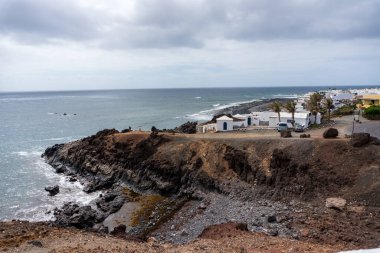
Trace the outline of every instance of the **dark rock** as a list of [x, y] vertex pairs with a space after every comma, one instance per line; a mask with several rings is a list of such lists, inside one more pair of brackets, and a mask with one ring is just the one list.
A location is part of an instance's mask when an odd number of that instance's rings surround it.
[[69, 182], [76, 182], [77, 180], [78, 179], [74, 177], [70, 177], [69, 180]]
[[89, 206], [81, 206], [81, 207], [76, 204], [70, 202], [65, 204], [61, 209], [54, 209], [54, 215], [56, 219], [54, 222], [56, 225], [65, 227], [69, 226], [73, 226], [79, 228], [91, 228], [96, 223], [103, 221], [105, 217], [97, 212]]
[[126, 225], [122, 224], [123, 225], [119, 225], [114, 228], [115, 229], [111, 231], [110, 234], [118, 236], [125, 236], [126, 234]]
[[122, 207], [125, 201], [125, 197], [123, 195], [115, 193], [107, 193], [103, 195], [96, 201], [96, 203], [97, 207], [104, 212], [108, 213], [109, 214], [116, 212]]
[[270, 236], [278, 236], [278, 230], [272, 229], [274, 230], [269, 230], [268, 233]]
[[195, 134], [196, 132], [196, 130], [197, 122], [191, 122], [189, 121], [185, 123], [174, 129], [175, 132], [189, 134]]
[[353, 133], [351, 137], [351, 143], [353, 147], [360, 147], [369, 143], [371, 139], [369, 133]]
[[282, 131], [281, 130], [280, 135], [282, 138], [287, 138], [292, 137], [291, 132], [292, 131]]
[[274, 215], [270, 215], [267, 217], [267, 221], [270, 223], [278, 222], [277, 221], [276, 216]]
[[235, 229], [236, 228], [237, 230], [244, 231], [249, 231], [248, 229], [248, 225], [245, 223], [236, 223]]
[[380, 140], [378, 138], [371, 136], [370, 139], [370, 144], [379, 146], [380, 144]]
[[325, 130], [323, 134], [323, 137], [326, 138], [336, 138], [339, 134], [338, 130], [334, 128], [328, 128], [330, 129]]
[[65, 168], [62, 164], [59, 164], [55, 166], [54, 167], [56, 171], [56, 173], [60, 173], [58, 174], [63, 173], [66, 171]]
[[202, 202], [198, 207], [198, 209], [206, 209], [207, 208], [206, 204]]
[[41, 241], [37, 240], [32, 240], [27, 242], [29, 243], [27, 244], [30, 244], [37, 247], [43, 247], [43, 245]]
[[57, 185], [53, 186], [49, 186], [45, 187], [45, 191], [48, 191], [50, 196], [54, 196], [59, 193], [59, 186]]
[[306, 133], [302, 134], [301, 133], [300, 138], [310, 138], [310, 134], [304, 134]]

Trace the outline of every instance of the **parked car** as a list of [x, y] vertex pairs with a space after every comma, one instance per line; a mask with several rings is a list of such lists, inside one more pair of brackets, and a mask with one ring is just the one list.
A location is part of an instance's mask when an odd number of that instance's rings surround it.
[[304, 132], [304, 126], [303, 126], [300, 124], [295, 124], [294, 129], [295, 132]]
[[283, 131], [287, 131], [288, 130], [288, 126], [287, 122], [279, 122], [277, 126], [277, 131], [279, 132]]

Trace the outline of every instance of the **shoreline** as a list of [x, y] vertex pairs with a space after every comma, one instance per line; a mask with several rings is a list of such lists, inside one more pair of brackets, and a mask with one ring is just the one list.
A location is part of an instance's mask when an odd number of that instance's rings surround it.
[[214, 114], [215, 117], [215, 115], [224, 114], [248, 114], [255, 111], [264, 111], [270, 109], [270, 106], [273, 102], [278, 101], [282, 103], [284, 103], [290, 100], [294, 100], [295, 98], [289, 99], [291, 98], [273, 98], [269, 99], [263, 99], [255, 101], [243, 103], [236, 105], [232, 105], [229, 107], [217, 110]]

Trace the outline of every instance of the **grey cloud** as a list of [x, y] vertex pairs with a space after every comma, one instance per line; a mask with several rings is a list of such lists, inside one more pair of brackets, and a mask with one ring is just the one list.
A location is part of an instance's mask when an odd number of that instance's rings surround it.
[[93, 19], [83, 10], [69, 1], [30, 0], [4, 0], [0, 2], [0, 33], [17, 38], [19, 40], [25, 40], [28, 42], [46, 42], [51, 39], [71, 39], [80, 40], [94, 38], [97, 33], [97, 22]]
[[[288, 39], [294, 40], [311, 39], [346, 40], [357, 38], [380, 38], [380, 1], [376, 0], [317, 0], [292, 0], [286, 1], [252, 0], [196, 0], [192, 1], [176, 0], [139, 0], [135, 2], [134, 14], [132, 18], [115, 17], [106, 13], [100, 13], [91, 8], [86, 9], [71, 1], [60, 1], [38, 0], [3, 0], [0, 5], [0, 32], [17, 39], [30, 37], [38, 40], [47, 41], [53, 38], [77, 41], [87, 40], [106, 48], [139, 48], [202, 47], [207, 39], [227, 39], [241, 41]], [[102, 29], [104, 27], [112, 28]]]

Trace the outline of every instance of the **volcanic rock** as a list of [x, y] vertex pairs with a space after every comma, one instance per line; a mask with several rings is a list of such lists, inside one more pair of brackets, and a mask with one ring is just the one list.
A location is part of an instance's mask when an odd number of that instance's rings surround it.
[[54, 209], [54, 215], [56, 219], [53, 223], [59, 226], [73, 226], [79, 228], [91, 228], [96, 223], [100, 222], [104, 220], [104, 216], [95, 211], [91, 206], [80, 206], [71, 202], [65, 204], [61, 209]]
[[334, 128], [331, 128], [327, 129], [325, 132], [324, 130], [323, 137], [326, 138], [335, 138], [337, 137], [339, 133], [337, 129]]
[[49, 192], [50, 197], [51, 196], [54, 196], [59, 193], [59, 186], [57, 185], [53, 186], [49, 186], [45, 187], [45, 191]]
[[353, 147], [360, 147], [369, 143], [371, 139], [369, 133], [353, 133], [351, 137], [351, 143]]

